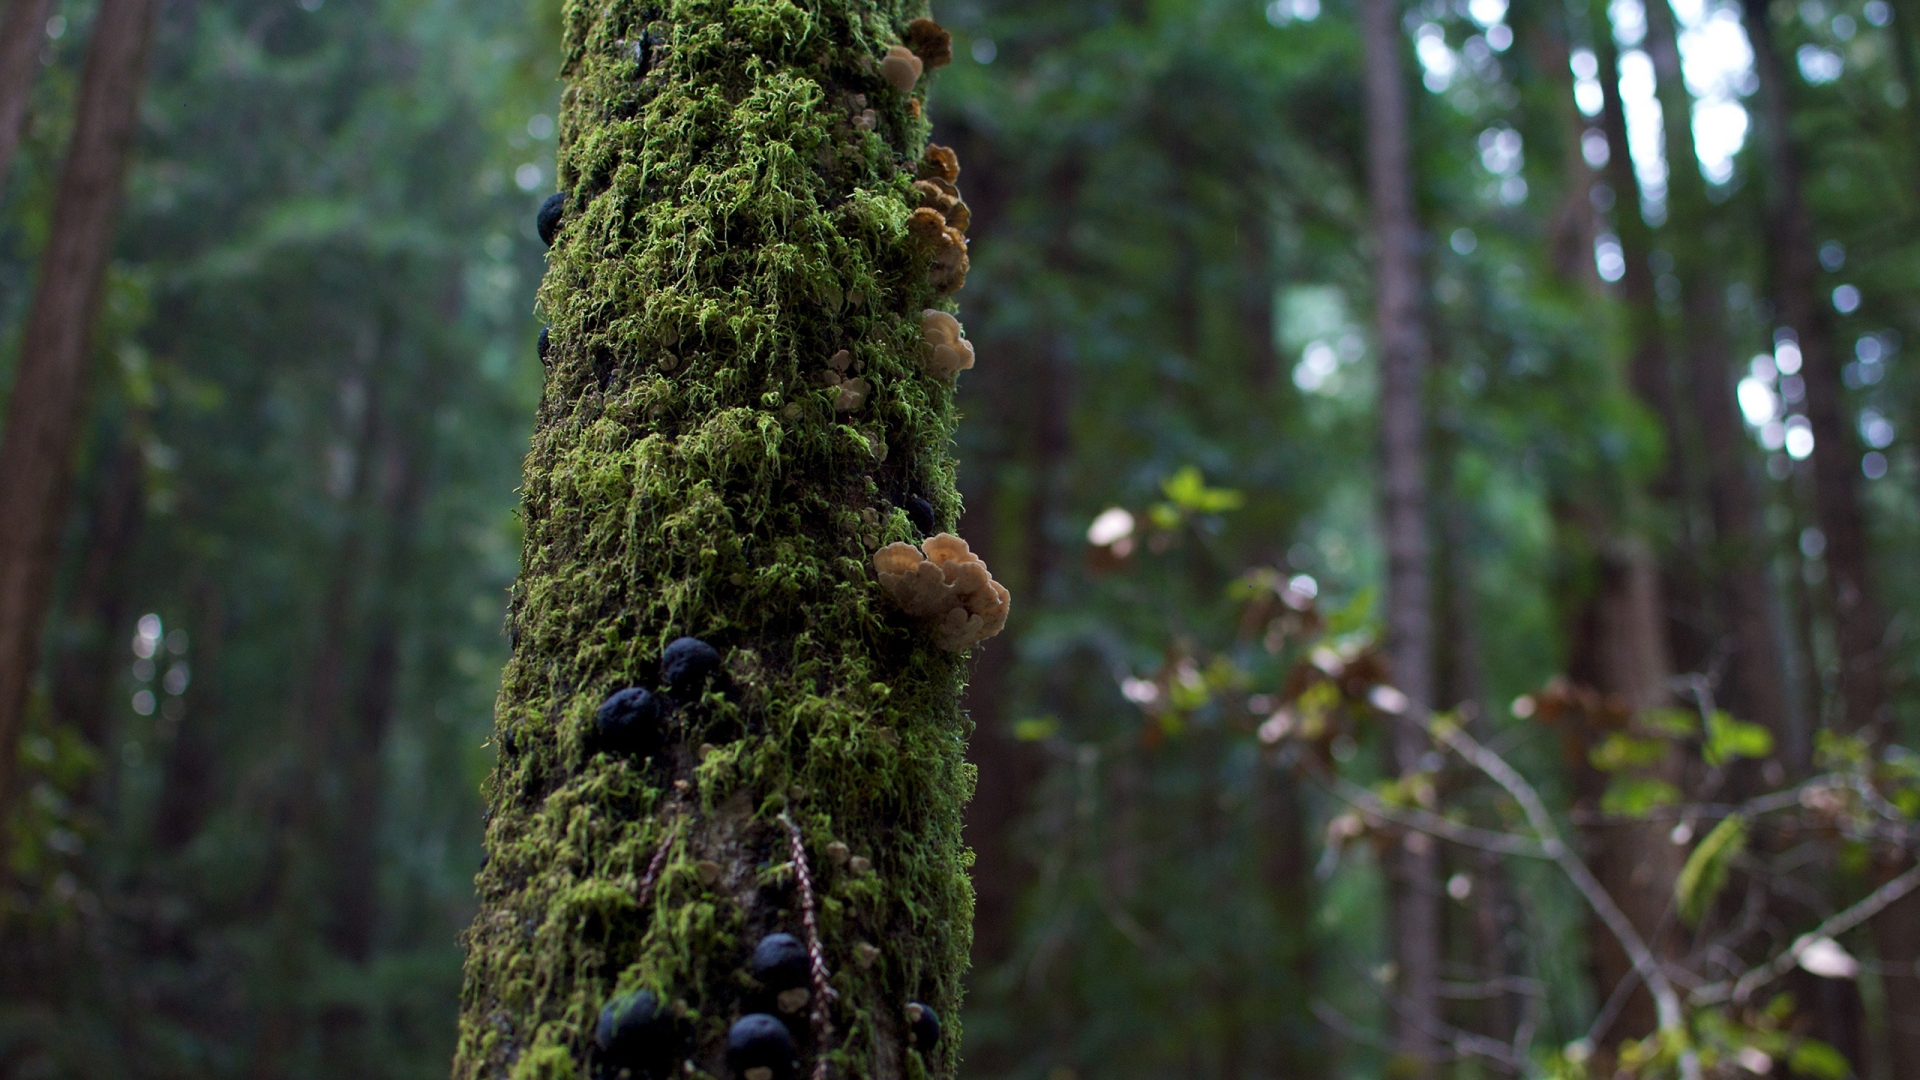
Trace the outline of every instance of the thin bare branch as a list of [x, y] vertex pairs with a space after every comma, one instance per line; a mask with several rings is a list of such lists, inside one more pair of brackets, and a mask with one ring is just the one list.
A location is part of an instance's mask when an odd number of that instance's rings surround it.
[[1820, 939], [1831, 939], [1863, 923], [1920, 885], [1920, 864], [1880, 886], [1862, 900], [1825, 920], [1812, 931], [1797, 938], [1791, 946], [1766, 963], [1749, 971], [1730, 987], [1724, 982], [1704, 986], [1691, 995], [1693, 1001], [1702, 1004], [1713, 1004], [1729, 1000], [1741, 1003], [1747, 1001], [1756, 990], [1781, 977], [1797, 965], [1808, 948]]
[[[1682, 1046], [1686, 1044], [1684, 1015], [1678, 993], [1643, 939], [1588, 867], [1566, 846], [1536, 790], [1503, 759], [1485, 748], [1455, 724], [1437, 718], [1427, 726], [1433, 735], [1506, 790], [1520, 805], [1548, 855], [1561, 868], [1623, 948], [1654, 998], [1661, 1030], [1679, 1035]], [[1701, 1072], [1697, 1055], [1689, 1049], [1682, 1051], [1680, 1064], [1683, 1080], [1699, 1080]]]

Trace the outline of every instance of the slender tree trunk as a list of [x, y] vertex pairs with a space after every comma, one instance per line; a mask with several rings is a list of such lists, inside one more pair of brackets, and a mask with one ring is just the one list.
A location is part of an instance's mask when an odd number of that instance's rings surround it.
[[[1813, 486], [1815, 517], [1827, 540], [1825, 556], [1838, 655], [1841, 728], [1877, 742], [1886, 736], [1882, 650], [1885, 627], [1873, 590], [1865, 511], [1861, 499], [1860, 451], [1849, 425], [1840, 374], [1844, 357], [1828, 307], [1819, 300], [1816, 242], [1811, 212], [1805, 200], [1800, 154], [1792, 130], [1791, 88], [1765, 5], [1747, 0], [1744, 19], [1754, 50], [1759, 87], [1761, 141], [1768, 167], [1768, 249], [1774, 297], [1782, 321], [1795, 332], [1801, 350], [1808, 419], [1814, 435]], [[1910, 896], [1885, 911], [1872, 922], [1883, 965], [1890, 1052], [1895, 1076], [1920, 1075], [1920, 978], [1914, 974], [1920, 955], [1920, 901]]]
[[4, 190], [20, 140], [35, 74], [39, 68], [39, 48], [45, 40], [45, 23], [49, 0], [9, 0], [0, 22], [0, 193]]
[[126, 160], [131, 146], [154, 11], [153, 0], [103, 0], [95, 19], [77, 104], [74, 132], [63, 169], [37, 291], [26, 325], [0, 447], [0, 520], [8, 524], [0, 533], [0, 812], [12, 802], [18, 742], [38, 659], [81, 417], [94, 324], [111, 249]]
[[1619, 58], [1608, 23], [1605, 3], [1598, 3], [1593, 13], [1597, 31], [1594, 42], [1604, 95], [1600, 123], [1610, 151], [1603, 175], [1614, 194], [1614, 222], [1623, 255], [1623, 274], [1618, 286], [1631, 349], [1625, 378], [1635, 398], [1657, 421], [1665, 446], [1662, 465], [1646, 486], [1650, 505], [1642, 510], [1658, 523], [1647, 532], [1648, 538], [1663, 537], [1653, 549], [1641, 552], [1660, 568], [1662, 656], [1669, 667], [1677, 657], [1692, 661], [1706, 657], [1709, 649], [1698, 614], [1704, 606], [1690, 526], [1689, 492], [1697, 485], [1689, 481], [1685, 431], [1677, 396], [1673, 356], [1660, 318], [1652, 269], [1653, 232], [1641, 214], [1642, 192], [1632, 162], [1617, 74]]
[[[1581, 818], [1584, 859], [1641, 933], [1659, 949], [1668, 945], [1657, 933], [1684, 855], [1656, 824], [1602, 818], [1598, 808], [1607, 778], [1592, 768], [1586, 754], [1604, 732], [1595, 708], [1630, 714], [1671, 703], [1671, 636], [1686, 625], [1672, 596], [1672, 582], [1687, 579], [1679, 558], [1662, 559], [1649, 540], [1653, 503], [1668, 520], [1685, 521], [1679, 414], [1673, 388], [1672, 360], [1660, 322], [1650, 264], [1652, 235], [1641, 214], [1641, 193], [1631, 161], [1617, 76], [1618, 57], [1602, 5], [1596, 6], [1594, 44], [1604, 92], [1599, 124], [1610, 148], [1603, 176], [1614, 195], [1614, 219], [1625, 262], [1619, 292], [1629, 352], [1621, 360], [1617, 384], [1653, 416], [1667, 442], [1666, 460], [1651, 478], [1608, 476], [1578, 480], [1553, 509], [1570, 578], [1565, 604], [1568, 679], [1588, 698], [1560, 718], [1566, 761]], [[1596, 918], [1590, 922], [1588, 965], [1597, 1000], [1615, 1010], [1602, 1035], [1603, 1058], [1623, 1039], [1645, 1036], [1658, 1026], [1653, 1000], [1643, 987], [1632, 987], [1633, 963]], [[1578, 138], [1585, 126], [1576, 112], [1568, 115], [1570, 137]], [[1584, 274], [1568, 279], [1598, 292], [1600, 281]], [[1589, 166], [1569, 156], [1567, 167], [1585, 175]]]
[[[1395, 772], [1417, 771], [1430, 743], [1418, 721], [1432, 705], [1432, 643], [1426, 512], [1426, 423], [1425, 388], [1430, 348], [1424, 318], [1419, 226], [1415, 216], [1404, 51], [1397, 4], [1390, 0], [1365, 0], [1361, 5], [1369, 183], [1375, 253], [1376, 333], [1381, 351], [1381, 489], [1387, 557], [1387, 647], [1394, 681], [1409, 699], [1408, 717], [1393, 725], [1391, 756]], [[1394, 857], [1393, 935], [1398, 978], [1396, 1047], [1415, 1061], [1411, 1075], [1432, 1077], [1438, 1057], [1440, 924], [1439, 851], [1428, 838], [1411, 833]]]
[[[653, 19], [651, 71], [636, 79], [631, 42], [655, 7], [617, 0], [569, 21], [559, 171], [567, 201], [540, 301], [552, 320], [549, 373], [525, 474], [523, 567], [507, 617], [512, 650], [499, 699], [481, 906], [470, 932], [456, 1076], [567, 1075], [614, 1064], [735, 1076], [759, 1064], [727, 1057], [730, 1031], [744, 1039], [759, 1023], [768, 1048], [790, 1039], [812, 1075], [879, 1078], [953, 1075], [971, 899], [961, 840], [964, 718], [958, 707], [962, 663], [876, 579], [876, 551], [924, 536], [899, 501], [909, 494], [932, 503], [937, 530], [958, 517], [948, 446], [955, 419], [952, 382], [931, 372], [924, 335], [942, 324], [921, 314], [958, 285], [958, 214], [936, 182], [956, 175], [951, 154], [926, 150], [914, 60], [888, 52], [912, 9], [826, 0], [806, 8], [674, 6], [680, 20]], [[797, 986], [749, 958], [776, 931], [816, 945]], [[662, 1006], [658, 1022], [595, 1046], [596, 1027], [646, 989]], [[790, 1076], [786, 1051], [768, 1050], [769, 1076]], [[876, 110], [876, 131], [853, 126], [863, 107]], [[929, 1005], [946, 1026], [935, 1042], [925, 1009]], [[914, 169], [929, 179], [907, 196]]]
[[1749, 461], [1753, 454], [1744, 434], [1733, 392], [1736, 377], [1727, 336], [1718, 234], [1693, 140], [1691, 98], [1682, 80], [1674, 17], [1665, 0], [1648, 0], [1646, 45], [1655, 68], [1664, 117], [1668, 170], [1669, 242], [1681, 284], [1686, 363], [1694, 424], [1703, 461], [1704, 493], [1714, 532], [1708, 568], [1720, 616], [1716, 628], [1726, 660], [1717, 698], [1742, 718], [1768, 727], [1783, 745], [1791, 736], [1771, 592]]
[[[140, 532], [144, 507], [144, 462], [138, 446], [129, 438], [121, 438], [105, 462], [88, 528], [88, 546], [78, 573], [53, 667], [51, 702], [54, 721], [77, 732], [111, 767], [108, 752], [114, 729], [111, 695], [127, 649], [124, 634], [131, 625], [127, 589], [127, 565]], [[110, 786], [105, 775], [95, 775], [88, 797], [98, 807], [111, 804]], [[156, 669], [164, 667], [156, 656]]]
[[1747, 3], [1746, 24], [1753, 43], [1760, 86], [1762, 143], [1768, 167], [1769, 207], [1768, 250], [1774, 296], [1782, 322], [1795, 332], [1803, 358], [1807, 414], [1815, 439], [1813, 458], [1815, 516], [1827, 542], [1825, 553], [1839, 656], [1843, 729], [1877, 741], [1885, 736], [1882, 644], [1886, 627], [1873, 592], [1867, 526], [1861, 498], [1860, 449], [1849, 421], [1841, 377], [1845, 354], [1836, 345], [1837, 332], [1829, 306], [1821, 302], [1813, 220], [1805, 200], [1800, 157], [1792, 132], [1791, 90], [1764, 5]]

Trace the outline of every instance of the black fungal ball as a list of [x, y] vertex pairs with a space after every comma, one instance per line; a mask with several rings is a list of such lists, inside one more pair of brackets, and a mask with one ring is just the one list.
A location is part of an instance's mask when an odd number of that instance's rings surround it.
[[600, 747], [614, 753], [645, 756], [657, 750], [661, 743], [665, 710], [657, 697], [644, 688], [629, 687], [616, 692], [603, 701], [596, 713], [596, 733]]
[[924, 537], [932, 537], [936, 531], [935, 512], [930, 502], [918, 496], [909, 495], [906, 499], [904, 508], [910, 520]]
[[541, 205], [536, 216], [536, 223], [539, 234], [544, 244], [550, 247], [554, 241], [554, 237], [564, 211], [566, 198], [564, 193], [556, 192], [548, 197]]
[[634, 1076], [649, 1075], [665, 1077], [671, 1074], [673, 1060], [680, 1050], [682, 1041], [670, 1014], [662, 1008], [655, 994], [647, 989], [612, 998], [602, 1009], [594, 1035], [595, 1045], [609, 1073], [625, 1067]]
[[707, 679], [717, 671], [720, 665], [720, 654], [711, 646], [696, 637], [682, 637], [670, 642], [662, 656], [662, 677], [669, 691], [675, 698], [684, 701], [697, 697]]
[[918, 1002], [910, 1002], [906, 1008], [909, 1022], [909, 1044], [924, 1053], [930, 1052], [940, 1038], [941, 1028], [939, 1019], [935, 1011], [930, 1007]]
[[643, 31], [640, 37], [635, 43], [633, 52], [635, 60], [638, 66], [637, 76], [643, 78], [649, 73], [651, 66], [651, 50], [656, 43], [652, 37], [650, 31]]
[[538, 335], [537, 349], [538, 357], [543, 363], [547, 360], [550, 344], [550, 327], [543, 327]]
[[753, 976], [769, 989], [777, 992], [807, 985], [810, 971], [810, 961], [806, 948], [794, 936], [784, 933], [773, 933], [762, 939], [755, 948], [749, 967]]
[[767, 1013], [755, 1013], [743, 1017], [732, 1025], [727, 1035], [727, 1065], [736, 1077], [765, 1076], [770, 1080], [790, 1080], [797, 1068], [795, 1045], [787, 1028], [779, 1019]]

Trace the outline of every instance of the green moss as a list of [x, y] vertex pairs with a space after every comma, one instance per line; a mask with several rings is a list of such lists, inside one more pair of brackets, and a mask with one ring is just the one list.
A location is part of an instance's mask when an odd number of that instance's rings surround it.
[[[917, 538], [896, 503], [911, 492], [953, 512], [952, 387], [921, 372], [919, 311], [939, 302], [904, 227], [926, 128], [911, 100], [882, 83], [873, 62], [923, 8], [904, 3], [684, 0], [668, 4], [570, 0], [560, 174], [569, 205], [539, 299], [551, 326], [548, 380], [524, 479], [525, 552], [508, 619], [515, 650], [502, 680], [480, 910], [471, 930], [456, 1076], [588, 1076], [588, 1042], [601, 1005], [618, 990], [646, 985], [684, 1015], [702, 1073], [722, 1076], [724, 1031], [753, 995], [745, 958], [764, 933], [802, 930], [781, 812], [801, 826], [818, 892], [820, 929], [836, 991], [830, 1059], [844, 1077], [953, 1076], [958, 1024], [926, 1065], [904, 1047], [904, 1005], [917, 999], [957, 1018], [972, 904], [959, 818], [973, 778], [961, 759], [968, 724], [957, 706], [962, 667], [898, 614], [874, 581], [869, 558], [879, 545]], [[656, 686], [662, 646], [685, 632], [705, 638], [726, 657], [724, 686], [676, 716], [663, 760], [636, 762], [593, 753], [589, 735], [598, 702], [623, 685]], [[844, 347], [874, 389], [861, 410], [837, 414], [819, 372]], [[637, 887], [668, 836], [671, 850], [643, 907]], [[872, 863], [864, 874], [825, 857], [836, 839]], [[631, 48], [643, 29], [658, 43], [643, 81]], [[855, 94], [881, 114], [877, 132], [853, 128]], [[861, 943], [882, 951], [868, 968], [855, 961]]]

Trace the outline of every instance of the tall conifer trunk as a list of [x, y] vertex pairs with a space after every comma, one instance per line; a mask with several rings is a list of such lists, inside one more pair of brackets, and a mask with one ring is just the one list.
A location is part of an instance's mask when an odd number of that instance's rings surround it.
[[49, 0], [8, 0], [4, 14], [0, 16], [0, 191], [4, 191], [5, 183], [18, 148], [35, 73], [39, 66], [39, 46], [46, 40], [44, 27]]
[[[790, 1076], [785, 1038], [813, 1077], [952, 1076], [971, 900], [961, 839], [966, 723], [958, 707], [963, 655], [908, 616], [876, 576], [875, 555], [955, 523], [953, 378], [935, 374], [930, 339], [951, 330], [923, 310], [943, 306], [965, 268], [952, 152], [926, 146], [921, 67], [945, 62], [944, 34], [902, 2], [571, 2], [567, 9], [559, 175], [565, 201], [540, 302], [551, 323], [547, 379], [524, 479], [525, 549], [507, 620], [511, 653], [499, 699], [480, 910], [470, 932], [456, 1077], [631, 1075]], [[809, 954], [797, 984], [750, 960], [772, 934], [791, 934]], [[756, 1050], [729, 1058], [729, 1042], [757, 1032]]]
[[[1606, 497], [1569, 502], [1555, 514], [1571, 541], [1563, 546], [1584, 555], [1580, 589], [1569, 613], [1568, 675], [1577, 685], [1595, 690], [1606, 707], [1627, 714], [1672, 703], [1670, 634], [1678, 627], [1671, 590], [1675, 579], [1689, 580], [1669, 550], [1665, 574], [1647, 520], [1685, 521], [1678, 413], [1673, 391], [1672, 357], [1660, 324], [1650, 262], [1653, 235], [1641, 215], [1641, 193], [1630, 157], [1617, 75], [1618, 57], [1602, 5], [1597, 5], [1595, 49], [1603, 91], [1600, 126], [1610, 148], [1604, 177], [1614, 192], [1614, 219], [1625, 262], [1619, 293], [1628, 333], [1619, 382], [1655, 420], [1667, 442], [1666, 461], [1643, 489], [1638, 477], [1617, 478]], [[1563, 719], [1563, 740], [1576, 798], [1588, 822], [1581, 830], [1586, 861], [1641, 934], [1660, 949], [1672, 943], [1658, 934], [1684, 855], [1658, 823], [1603, 818], [1598, 809], [1607, 778], [1588, 764], [1588, 751], [1605, 733], [1599, 718], [1574, 709]], [[1603, 1033], [1602, 1053], [1609, 1058], [1620, 1040], [1645, 1036], [1658, 1027], [1653, 998], [1637, 981], [1630, 958], [1597, 918], [1590, 920], [1590, 971], [1598, 1001], [1613, 1000], [1614, 1020]]]
[[[1791, 90], [1765, 5], [1748, 0], [1744, 20], [1754, 50], [1761, 111], [1760, 139], [1768, 169], [1768, 246], [1772, 290], [1782, 322], [1794, 330], [1802, 353], [1808, 416], [1814, 435], [1815, 515], [1827, 540], [1828, 583], [1840, 661], [1839, 689], [1843, 729], [1877, 741], [1886, 735], [1881, 714], [1884, 691], [1881, 649], [1884, 626], [1871, 583], [1866, 524], [1860, 497], [1859, 451], [1846, 418], [1840, 369], [1843, 359], [1830, 313], [1818, 296], [1816, 243], [1811, 212], [1804, 197], [1801, 158], [1793, 136]], [[1920, 908], [1920, 894], [1910, 894], [1890, 906], [1872, 924], [1882, 964], [1890, 1056], [1895, 1076], [1920, 1075]]]
[[[1375, 266], [1376, 330], [1380, 352], [1381, 488], [1387, 559], [1387, 647], [1395, 684], [1408, 697], [1407, 717], [1392, 725], [1390, 763], [1397, 772], [1416, 772], [1431, 744], [1417, 720], [1432, 706], [1432, 642], [1426, 483], [1426, 376], [1429, 360], [1418, 220], [1415, 216], [1404, 49], [1395, 0], [1364, 0], [1361, 6], [1368, 161]], [[1410, 832], [1394, 858], [1393, 922], [1399, 996], [1396, 1012], [1396, 1041], [1400, 1051], [1417, 1060], [1416, 1075], [1431, 1076], [1438, 1058], [1440, 925], [1439, 851], [1429, 838]]]
[[[0, 450], [0, 594], [0, 813], [11, 804], [18, 742], [37, 665], [79, 430], [95, 320], [114, 237], [125, 164], [133, 138], [155, 6], [154, 0], [103, 0], [94, 22], [76, 108], [73, 134], [60, 177], [48, 244], [22, 342]], [[4, 837], [0, 837], [0, 861], [4, 861]]]
[[1719, 236], [1693, 140], [1691, 98], [1682, 77], [1674, 17], [1667, 0], [1646, 0], [1647, 49], [1655, 68], [1664, 121], [1670, 220], [1667, 238], [1681, 286], [1685, 364], [1704, 500], [1714, 529], [1705, 568], [1717, 611], [1715, 652], [1726, 656], [1717, 699], [1745, 720], [1766, 725], [1782, 746], [1791, 741], [1780, 655], [1753, 480], [1747, 463], [1753, 452], [1746, 442], [1734, 396], [1735, 379], [1727, 331]]

